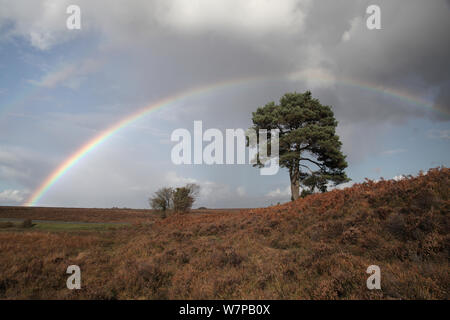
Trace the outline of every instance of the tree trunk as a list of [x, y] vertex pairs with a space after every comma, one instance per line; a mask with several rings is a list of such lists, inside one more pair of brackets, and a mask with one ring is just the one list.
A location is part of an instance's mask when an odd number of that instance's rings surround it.
[[291, 201], [297, 200], [299, 197], [299, 187], [300, 189], [299, 180], [299, 172], [300, 174], [298, 167], [297, 168], [293, 168], [289, 170], [290, 175], [291, 191]]

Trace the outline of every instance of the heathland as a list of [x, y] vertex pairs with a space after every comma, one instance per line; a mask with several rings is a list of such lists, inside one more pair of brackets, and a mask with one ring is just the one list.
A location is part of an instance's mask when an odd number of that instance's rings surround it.
[[[349, 188], [311, 195], [285, 204], [264, 208], [240, 210], [194, 210], [186, 214], [161, 215], [150, 210], [42, 208], [0, 207], [0, 299], [280, 299], [450, 299], [449, 253], [450, 169], [441, 168], [400, 180], [367, 181]], [[66, 289], [66, 270], [69, 265], [78, 265], [81, 269], [81, 290]], [[369, 275], [365, 272], [369, 265], [378, 265], [381, 271], [381, 290], [369, 290], [365, 284]], [[21, 223], [30, 218], [32, 223]]]

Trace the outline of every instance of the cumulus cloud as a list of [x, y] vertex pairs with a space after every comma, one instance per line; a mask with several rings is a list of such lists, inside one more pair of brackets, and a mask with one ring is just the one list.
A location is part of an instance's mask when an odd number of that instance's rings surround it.
[[238, 34], [247, 33], [251, 35], [271, 34], [283, 32], [294, 34], [300, 31], [304, 23], [305, 15], [304, 11], [309, 4], [309, 0], [298, 1], [294, 0], [279, 1], [267, 0], [259, 1], [255, 0], [245, 1], [236, 0], [224, 1], [213, 1], [203, 0], [193, 2], [189, 0], [175, 0], [171, 1], [164, 1], [164, 4], [158, 2], [158, 6], [165, 6], [157, 12], [163, 13], [160, 15], [161, 24], [167, 25], [181, 32], [196, 33], [207, 33], [212, 31], [221, 32], [233, 32]]
[[8, 189], [6, 190], [0, 191], [0, 204], [8, 205], [15, 204], [20, 204], [25, 200], [29, 193], [29, 192], [21, 190], [16, 190]]
[[165, 176], [165, 180], [170, 187], [181, 187], [187, 184], [192, 183], [199, 183], [197, 179], [183, 177], [177, 174], [177, 173], [173, 171], [169, 171]]
[[237, 188], [234, 192], [228, 185], [220, 183], [210, 181], [206, 180], [200, 180], [192, 178], [180, 176], [175, 171], [169, 171], [166, 175], [165, 181], [167, 186], [174, 187], [180, 187], [185, 185], [189, 183], [194, 183], [200, 186], [199, 198], [197, 202], [198, 204], [207, 206], [212, 207], [217, 206], [217, 204], [224, 204], [231, 198], [238, 196], [242, 197], [245, 196], [245, 190], [242, 186]]
[[350, 181], [343, 183], [336, 186], [330, 186], [328, 190], [331, 190], [336, 189], [340, 190], [350, 187], [351, 187], [356, 183], [353, 181]]
[[277, 188], [268, 192], [266, 195], [267, 197], [271, 198], [282, 199], [286, 198], [290, 198], [291, 194], [290, 186], [285, 187], [287, 188]]

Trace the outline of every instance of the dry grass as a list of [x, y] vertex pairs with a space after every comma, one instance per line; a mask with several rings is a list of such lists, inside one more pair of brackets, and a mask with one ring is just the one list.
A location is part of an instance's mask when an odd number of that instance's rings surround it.
[[[151, 225], [144, 219], [131, 227], [100, 233], [93, 232], [75, 233], [14, 232], [6, 231], [0, 233], [0, 298], [117, 299], [387, 299], [448, 299], [450, 285], [448, 257], [449, 253], [450, 169], [431, 169], [428, 174], [399, 181], [366, 182], [347, 189], [314, 195], [294, 202], [268, 208], [227, 212], [219, 211], [202, 214], [173, 215], [163, 219], [154, 217]], [[69, 264], [78, 264], [82, 271], [82, 289], [71, 291], [65, 288], [66, 269]], [[367, 267], [373, 264], [380, 266], [382, 290], [369, 291], [366, 287]], [[111, 210], [104, 210], [105, 221], [123, 221]], [[87, 215], [78, 209], [79, 216]], [[137, 210], [136, 216], [143, 214]]]
[[30, 219], [35, 220], [71, 221], [86, 222], [118, 222], [141, 223], [154, 221], [158, 214], [150, 210], [122, 209], [103, 209], [91, 208], [87, 209], [47, 207], [0, 207], [0, 218]]

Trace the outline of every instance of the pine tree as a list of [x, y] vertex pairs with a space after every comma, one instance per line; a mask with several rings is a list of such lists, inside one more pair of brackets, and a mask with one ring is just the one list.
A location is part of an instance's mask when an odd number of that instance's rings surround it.
[[[335, 132], [338, 123], [331, 108], [320, 103], [318, 99], [313, 99], [310, 90], [303, 93], [286, 93], [280, 100], [279, 105], [271, 102], [252, 113], [253, 128], [257, 131], [261, 129], [279, 129], [279, 165], [288, 169], [291, 183], [291, 199], [296, 200], [299, 196], [300, 185], [308, 187], [312, 192], [316, 188], [322, 192], [326, 191], [328, 182], [332, 182], [336, 185], [350, 180], [346, 175], [344, 171], [347, 166], [346, 157], [341, 151], [342, 144]], [[261, 167], [265, 164], [259, 161], [256, 165]]]

